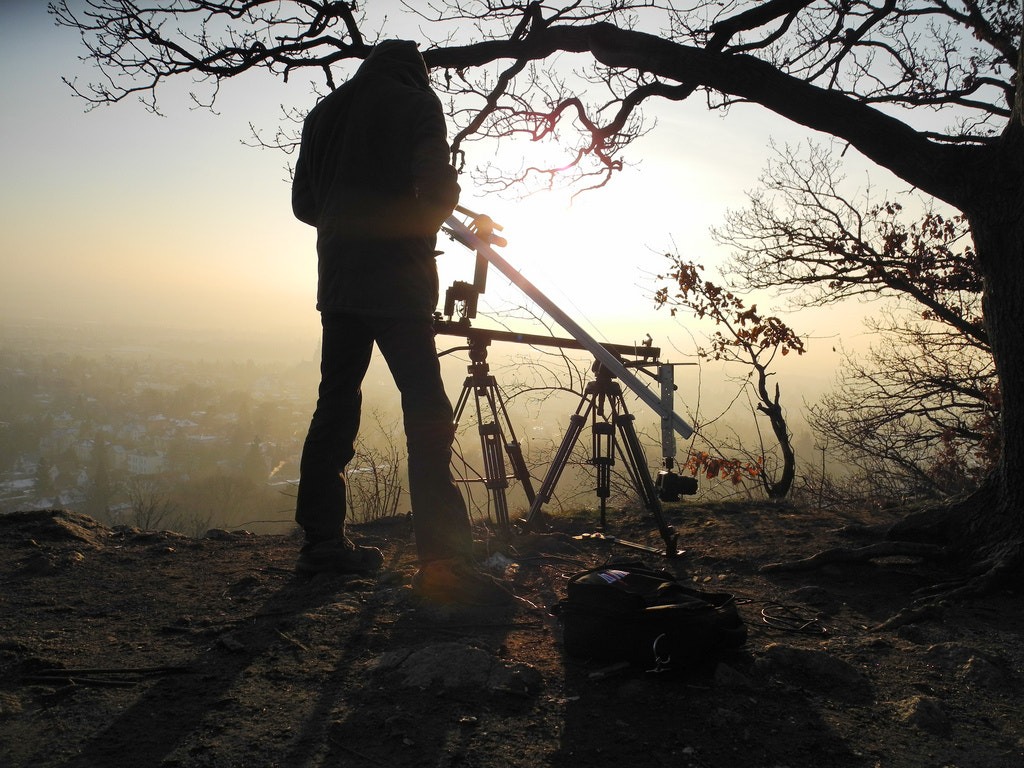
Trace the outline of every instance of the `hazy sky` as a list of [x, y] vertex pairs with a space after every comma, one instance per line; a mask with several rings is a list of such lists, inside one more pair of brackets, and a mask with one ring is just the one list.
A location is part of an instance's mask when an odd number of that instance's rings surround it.
[[[188, 108], [185, 82], [163, 91], [161, 118], [130, 102], [87, 112], [61, 80], [62, 74], [88, 82], [97, 77], [79, 62], [80, 42], [74, 31], [54, 26], [42, 0], [7, 1], [0, 5], [0, 98], [5, 106], [0, 147], [2, 162], [0, 317], [253, 331], [253, 335], [295, 333], [297, 346], [307, 357], [319, 330], [315, 307], [314, 231], [291, 216], [285, 154], [243, 146], [251, 122], [272, 132], [284, 103], [307, 108], [314, 103], [307, 79], [295, 77], [289, 86], [259, 75], [223, 84], [216, 113]], [[687, 358], [695, 344], [678, 322], [652, 308], [653, 274], [665, 264], [662, 253], [674, 243], [685, 256], [711, 268], [724, 254], [712, 250], [707, 228], [720, 223], [725, 209], [744, 205], [744, 191], [753, 189], [769, 155], [768, 141], [794, 142], [806, 135], [758, 107], [736, 107], [725, 119], [695, 102], [659, 107], [657, 127], [626, 155], [637, 163], [599, 191], [583, 195], [570, 207], [565, 194], [541, 194], [521, 201], [482, 196], [465, 177], [463, 203], [502, 222], [509, 244], [503, 255], [601, 340], [629, 344], [649, 332], [674, 362]], [[472, 254], [445, 240], [440, 261], [442, 290], [455, 279], [472, 280]], [[484, 303], [518, 302], [523, 297], [493, 269]], [[805, 366], [829, 374], [836, 359], [819, 357]], [[831, 335], [818, 316], [800, 330]]]

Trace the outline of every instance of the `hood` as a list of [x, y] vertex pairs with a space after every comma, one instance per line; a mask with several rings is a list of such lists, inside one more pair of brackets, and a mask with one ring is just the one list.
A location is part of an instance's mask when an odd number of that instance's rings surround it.
[[427, 68], [415, 42], [404, 40], [385, 40], [376, 45], [357, 70], [356, 76], [371, 75], [386, 76], [415, 87], [429, 88], [429, 78]]

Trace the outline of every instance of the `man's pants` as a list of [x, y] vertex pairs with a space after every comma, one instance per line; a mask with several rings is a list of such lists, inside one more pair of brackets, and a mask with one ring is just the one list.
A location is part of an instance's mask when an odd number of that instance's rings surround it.
[[470, 555], [472, 539], [466, 506], [450, 474], [451, 447], [454, 436], [453, 410], [443, 386], [430, 318], [382, 318], [323, 312], [321, 379], [318, 400], [302, 452], [296, 518], [310, 539], [344, 534], [346, 507], [344, 469], [354, 455], [354, 444], [360, 423], [361, 387], [376, 342], [400, 390], [408, 453], [409, 487], [418, 554], [421, 561]]

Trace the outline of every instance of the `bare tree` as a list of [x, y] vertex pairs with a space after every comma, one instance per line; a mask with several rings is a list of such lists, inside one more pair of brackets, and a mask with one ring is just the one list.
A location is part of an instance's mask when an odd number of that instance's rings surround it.
[[153, 477], [137, 475], [127, 479], [124, 484], [124, 491], [127, 497], [131, 514], [130, 523], [143, 530], [158, 530], [171, 524], [176, 518], [178, 510], [165, 483]]
[[885, 479], [890, 498], [931, 497], [968, 492], [980, 488], [999, 456], [998, 426], [999, 400], [992, 358], [947, 328], [913, 318], [912, 310], [903, 305], [897, 309], [886, 309], [867, 322], [878, 339], [864, 355], [843, 352], [836, 389], [810, 409], [809, 422], [818, 433], [827, 436], [836, 451], [862, 469], [866, 476]]
[[[418, 2], [421, 28], [436, 41], [424, 52], [427, 63], [451, 94], [457, 153], [471, 136], [556, 138], [568, 149], [572, 167], [599, 186], [621, 165], [623, 148], [646, 128], [639, 108], [650, 99], [681, 100], [700, 92], [712, 108], [754, 102], [796, 123], [838, 138], [925, 193], [958, 208], [968, 219], [976, 250], [976, 269], [985, 286], [986, 332], [1000, 382], [1002, 451], [999, 466], [981, 495], [951, 517], [955, 545], [989, 566], [983, 585], [1017, 571], [1024, 560], [1024, 485], [1014, 479], [1024, 457], [1024, 314], [1019, 311], [1024, 289], [1024, 57], [1021, 4], [1004, 0], [910, 0], [877, 4], [862, 0], [826, 4], [800, 0], [701, 2], [683, 9], [655, 1], [571, 2], [562, 7], [513, 2]], [[142, 7], [129, 0], [62, 0], [53, 7], [59, 23], [81, 30], [88, 57], [101, 68], [101, 80], [77, 90], [94, 104], [137, 97], [155, 111], [159, 87], [168, 79], [196, 78], [209, 89], [194, 98], [211, 104], [223, 80], [261, 69], [291, 80], [300, 69], [314, 72], [329, 89], [345, 71], [345, 62], [365, 58], [373, 41], [363, 30], [387, 30], [386, 20], [368, 18], [362, 3], [301, 0], [179, 0], [164, 6]], [[563, 54], [579, 66], [554, 67]]]
[[844, 194], [840, 159], [813, 144], [805, 155], [790, 148], [781, 149], [762, 177], [762, 187], [749, 195], [749, 206], [728, 214], [724, 225], [713, 233], [733, 254], [722, 270], [746, 290], [773, 289], [785, 293], [796, 308], [826, 306], [853, 298], [882, 305], [865, 323], [876, 341], [865, 355], [844, 352], [837, 389], [811, 410], [811, 423], [847, 459], [903, 496], [929, 496], [975, 489], [997, 460], [998, 395], [993, 362], [981, 313], [981, 282], [976, 273], [973, 245], [963, 216], [940, 214], [930, 202], [901, 194], [899, 202], [874, 202], [869, 190], [854, 197]]
[[[734, 251], [722, 269], [745, 290], [773, 289], [789, 296], [795, 306], [807, 307], [831, 305], [850, 298], [869, 300], [897, 296], [914, 303], [920, 317], [946, 326], [949, 333], [991, 355], [979, 299], [983, 287], [966, 217], [937, 211], [933, 201], [905, 194], [894, 200], [876, 201], [868, 189], [855, 198], [845, 194], [840, 159], [821, 145], [811, 144], [805, 155], [792, 148], [776, 148], [776, 156], [761, 177], [761, 188], [750, 194], [748, 207], [727, 213], [725, 225], [712, 231], [717, 241]], [[921, 210], [920, 214], [907, 214], [906, 206]]]
[[351, 522], [364, 522], [395, 515], [405, 491], [402, 484], [402, 471], [405, 461], [405, 453], [395, 439], [399, 424], [397, 420], [387, 424], [383, 423], [381, 413], [375, 409], [371, 415], [376, 428], [372, 434], [374, 439], [362, 434], [356, 441], [356, 453], [345, 472], [347, 500]]
[[[769, 499], [784, 499], [791, 490], [795, 474], [796, 458], [782, 404], [779, 384], [770, 387], [771, 367], [776, 357], [805, 351], [803, 341], [779, 317], [765, 315], [733, 292], [703, 277], [703, 266], [683, 261], [678, 255], [667, 254], [672, 268], [658, 279], [670, 283], [656, 290], [655, 301], [659, 307], [669, 306], [673, 316], [680, 309], [714, 323], [716, 330], [708, 336], [708, 346], [697, 350], [698, 357], [738, 364], [750, 369], [749, 383], [755, 395], [757, 412], [768, 419], [781, 459], [781, 469], [776, 476], [766, 465], [766, 450], [754, 459], [755, 474]], [[742, 477], [743, 462], [730, 462], [708, 454], [692, 452], [686, 464], [693, 471], [715, 469], [711, 474], [731, 473], [733, 477]]]

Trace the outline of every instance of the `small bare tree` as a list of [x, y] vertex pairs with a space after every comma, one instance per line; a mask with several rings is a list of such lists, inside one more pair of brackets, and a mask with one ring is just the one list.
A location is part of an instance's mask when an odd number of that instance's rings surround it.
[[171, 499], [171, 494], [165, 483], [153, 477], [138, 475], [127, 478], [124, 484], [124, 492], [128, 500], [131, 516], [128, 522], [143, 530], [158, 530], [169, 525], [176, 517], [178, 509], [176, 505]]
[[730, 291], [702, 277], [703, 266], [683, 261], [678, 255], [667, 254], [672, 269], [657, 278], [671, 283], [656, 290], [655, 299], [658, 308], [668, 306], [674, 316], [681, 308], [702, 319], [710, 319], [718, 329], [708, 336], [709, 346], [697, 349], [700, 358], [738, 364], [751, 368], [746, 382], [753, 388], [756, 401], [756, 411], [768, 419], [781, 459], [781, 469], [777, 475], [766, 468], [765, 452], [751, 464], [736, 460], [726, 460], [703, 453], [692, 453], [685, 465], [695, 473], [702, 470], [711, 475], [721, 474], [725, 477], [742, 477], [744, 472], [756, 475], [769, 499], [784, 498], [792, 488], [796, 459], [782, 405], [779, 384], [769, 387], [770, 368], [777, 355], [801, 354], [805, 351], [803, 342], [779, 317], [762, 315], [755, 305], [747, 306], [744, 300]]
[[406, 458], [405, 451], [394, 437], [401, 433], [398, 420], [385, 424], [381, 412], [374, 409], [372, 419], [377, 428], [371, 437], [364, 434], [357, 439], [355, 447], [356, 453], [345, 472], [348, 513], [350, 522], [365, 522], [395, 515], [405, 491], [402, 481], [402, 469]]

